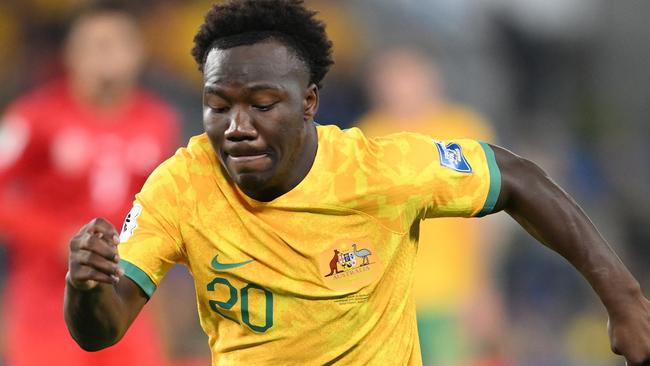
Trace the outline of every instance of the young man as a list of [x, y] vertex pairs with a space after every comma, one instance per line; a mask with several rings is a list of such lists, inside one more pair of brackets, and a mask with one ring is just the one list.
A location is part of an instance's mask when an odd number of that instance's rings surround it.
[[[486, 220], [471, 220], [450, 217], [426, 221], [420, 224], [418, 251], [414, 272], [413, 294], [417, 309], [418, 333], [424, 365], [496, 364], [497, 354], [505, 340], [501, 330], [503, 324], [499, 302], [499, 295], [491, 283], [489, 254], [497, 241]], [[360, 118], [357, 124], [367, 138], [379, 137], [398, 132], [413, 132], [433, 136], [442, 140], [466, 138], [494, 143], [494, 132], [489, 123], [466, 106], [454, 102], [445, 95], [442, 78], [434, 59], [414, 48], [397, 46], [392, 48], [385, 48], [373, 56], [367, 70], [366, 88], [370, 103], [370, 111]]]
[[67, 270], [68, 244], [70, 236], [91, 217], [102, 216], [111, 222], [120, 223], [132, 203], [132, 199], [153, 169], [173, 151], [179, 137], [179, 122], [174, 111], [166, 102], [137, 86], [143, 56], [142, 41], [136, 20], [126, 7], [104, 0], [80, 10], [71, 25], [64, 47], [65, 77], [46, 82], [14, 101], [3, 114], [0, 124], [0, 234], [6, 238], [9, 261], [7, 281], [3, 299], [3, 316], [5, 323], [0, 332], [6, 333], [5, 360], [8, 365], [100, 366], [114, 364], [119, 360], [128, 364], [149, 365], [166, 365], [159, 338], [147, 313], [134, 324], [133, 330], [119, 346], [94, 354], [83, 352], [70, 337], [61, 315], [63, 284], [61, 280]]
[[137, 197], [119, 236], [112, 226], [101, 218], [91, 221], [71, 240], [64, 313], [71, 334], [84, 349], [97, 351], [119, 341], [173, 263], [185, 263], [194, 275], [201, 323], [208, 336], [214, 364], [421, 364], [414, 303], [411, 291], [419, 221], [424, 218], [444, 216], [480, 216], [504, 210], [541, 241], [568, 259], [588, 279], [608, 310], [613, 349], [625, 356], [630, 365], [641, 365], [650, 359], [650, 325], [648, 305], [637, 283], [577, 205], [534, 164], [503, 149], [471, 140], [441, 142], [422, 135], [404, 133], [369, 140], [357, 129], [342, 131], [333, 126], [318, 126], [312, 121], [318, 106], [319, 86], [331, 62], [331, 45], [320, 22], [297, 0], [243, 0], [213, 7], [195, 39], [193, 53], [204, 75], [204, 134], [193, 138], [188, 146], [155, 170]]

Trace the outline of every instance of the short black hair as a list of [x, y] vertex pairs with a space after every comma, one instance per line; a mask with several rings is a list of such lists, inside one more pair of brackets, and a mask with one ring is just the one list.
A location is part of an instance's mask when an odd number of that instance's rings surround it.
[[212, 48], [217, 47], [224, 49], [245, 45], [251, 45], [269, 39], [274, 39], [282, 43], [294, 52], [299, 59], [306, 65], [310, 74], [310, 82], [321, 88], [323, 79], [334, 62], [332, 58], [332, 43], [327, 36], [324, 23], [315, 18], [316, 12], [305, 8], [303, 0], [232, 0], [223, 5], [215, 4], [206, 15], [204, 21], [194, 39], [194, 47], [191, 53], [199, 67], [199, 71], [203, 71], [207, 55]]

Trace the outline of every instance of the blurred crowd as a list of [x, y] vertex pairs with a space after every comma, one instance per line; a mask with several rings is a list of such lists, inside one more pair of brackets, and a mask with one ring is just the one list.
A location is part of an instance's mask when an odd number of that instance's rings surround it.
[[[439, 139], [473, 138], [499, 144], [538, 163], [580, 203], [650, 294], [650, 245], [650, 154], [650, 69], [647, 65], [650, 58], [650, 1], [561, 0], [307, 0], [308, 4], [318, 10], [334, 43], [335, 66], [325, 80], [317, 122], [349, 128], [357, 126], [371, 136], [406, 130], [429, 134]], [[473, 366], [502, 365], [541, 366], [608, 366], [622, 363], [609, 350], [606, 329], [606, 313], [584, 280], [561, 258], [537, 243], [504, 214], [480, 220], [445, 219], [422, 223], [416, 294], [419, 308], [419, 329], [425, 365]], [[81, 42], [86, 55], [75, 52], [70, 23], [78, 7], [91, 0], [3, 0], [0, 5], [0, 130], [25, 101], [53, 81], [67, 79], [76, 108], [96, 110], [100, 120], [128, 114], [123, 99], [134, 98], [128, 91], [120, 94], [116, 84], [145, 93], [169, 113], [169, 133], [151, 132], [159, 137], [160, 152], [184, 145], [188, 137], [201, 132], [201, 75], [189, 54], [193, 36], [212, 1], [144, 0], [130, 3], [137, 29], [124, 38], [143, 55], [127, 70], [117, 68], [118, 62], [101, 62], [107, 44], [93, 51]], [[172, 365], [208, 365], [208, 345], [197, 321], [193, 284], [184, 268], [172, 269], [148, 306], [155, 323], [147, 341]], [[30, 243], [34, 257], [42, 256], [35, 237], [12, 233], [31, 217], [10, 217], [3, 209], [22, 210], [20, 202], [10, 200], [24, 190], [22, 183], [2, 171], [12, 164], [21, 130], [14, 121], [12, 134], [0, 132], [0, 225], [2, 290], [0, 299], [0, 365], [21, 365], [10, 361], [12, 311], [6, 311], [6, 303], [16, 305], [11, 279], [25, 256], [13, 241]], [[90, 93], [74, 77], [90, 67], [69, 61], [95, 57], [95, 67], [109, 70]], [[56, 148], [61, 159], [86, 153], [72, 139]], [[100, 145], [98, 135], [122, 136], [118, 130], [95, 132], [91, 143]], [[42, 93], [34, 110], [49, 104], [48, 92]], [[105, 213], [111, 202], [100, 203], [101, 208], [83, 214]], [[43, 271], [25, 280], [38, 281], [49, 272]], [[64, 280], [58, 268], [51, 274], [62, 284]], [[55, 245], [64, 253], [66, 242], [59, 238]], [[117, 84], [117, 75], [129, 74], [128, 80]], [[26, 174], [19, 179], [53, 179]], [[124, 144], [144, 144], [124, 137]], [[57, 235], [69, 235], [63, 228]]]

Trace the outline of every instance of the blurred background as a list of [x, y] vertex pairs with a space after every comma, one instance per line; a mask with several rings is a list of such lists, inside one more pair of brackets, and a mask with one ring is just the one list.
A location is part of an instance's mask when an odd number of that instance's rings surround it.
[[[497, 143], [538, 163], [579, 202], [650, 294], [650, 224], [650, 66], [650, 2], [642, 0], [607, 1], [602, 0], [310, 0], [306, 3], [319, 10], [334, 44], [335, 65], [325, 80], [317, 122], [345, 127], [359, 126], [371, 136], [409, 129], [443, 139], [470, 137]], [[504, 213], [482, 220], [438, 220], [423, 228], [415, 293], [419, 303], [419, 328], [425, 365], [505, 365], [544, 366], [619, 365], [623, 362], [610, 353], [606, 333], [606, 312], [588, 286], [563, 259], [536, 243]], [[0, 116], [0, 201], [1, 305], [18, 295], [10, 278], [26, 261], [12, 230], [17, 226], [1, 214], [14, 204], [8, 191], [22, 188], [11, 165], [20, 159], [15, 154], [21, 124], [7, 122], [32, 93], [51, 81], [70, 77], [72, 67], [66, 60], [66, 35], [75, 9], [89, 0], [2, 0], [0, 8]], [[212, 1], [144, 0], [130, 4], [140, 30], [143, 59], [132, 77], [169, 109], [178, 129], [167, 138], [177, 147], [185, 144], [189, 136], [201, 133], [201, 76], [189, 54], [193, 37]], [[198, 325], [193, 285], [185, 269], [172, 269], [148, 306], [155, 320], [150, 340], [171, 365], [209, 365], [208, 344]], [[7, 330], [13, 313], [5, 310], [0, 320], [0, 365], [21, 365], [9, 362], [12, 352], [30, 352], [13, 349], [13, 334]], [[58, 155], [76, 154], [75, 144], [64, 144]], [[31, 246], [27, 252], [39, 257], [41, 249]], [[24, 173], [19, 179], [40, 179]], [[69, 364], [62, 360], [51, 360], [50, 364]], [[49, 122], [49, 132], [58, 130]]]

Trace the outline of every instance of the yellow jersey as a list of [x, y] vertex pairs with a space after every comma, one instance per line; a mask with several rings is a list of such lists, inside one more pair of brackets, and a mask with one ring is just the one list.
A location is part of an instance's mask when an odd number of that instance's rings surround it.
[[186, 265], [194, 278], [201, 326], [208, 335], [213, 365], [252, 364], [258, 365], [315, 364], [384, 365], [421, 365], [412, 287], [419, 221], [427, 217], [450, 216], [480, 216], [491, 212], [499, 195], [500, 175], [490, 146], [473, 140], [437, 141], [422, 135], [403, 133], [369, 140], [356, 128], [343, 131], [334, 126], [318, 126], [318, 149], [314, 163], [306, 177], [290, 191], [270, 202], [259, 202], [242, 193], [222, 168], [205, 134], [192, 138], [187, 148], [181, 149], [153, 172], [139, 194], [123, 226], [119, 251], [124, 272], [150, 297], [170, 267], [177, 262]]
[[[485, 223], [457, 218], [444, 218], [423, 222], [420, 228], [420, 245], [416, 262], [415, 277], [413, 292], [420, 312], [458, 312], [469, 301], [483, 283], [488, 263], [482, 255], [480, 245], [485, 245]], [[489, 124], [479, 115], [464, 106], [449, 104], [444, 104], [426, 111], [416, 117], [410, 116], [407, 120], [398, 121], [395, 117], [380, 111], [371, 112], [362, 118], [357, 125], [367, 137], [382, 136], [403, 131], [424, 134], [443, 140], [466, 138], [491, 142], [495, 141], [495, 135]], [[450, 337], [447, 333], [441, 337]]]

